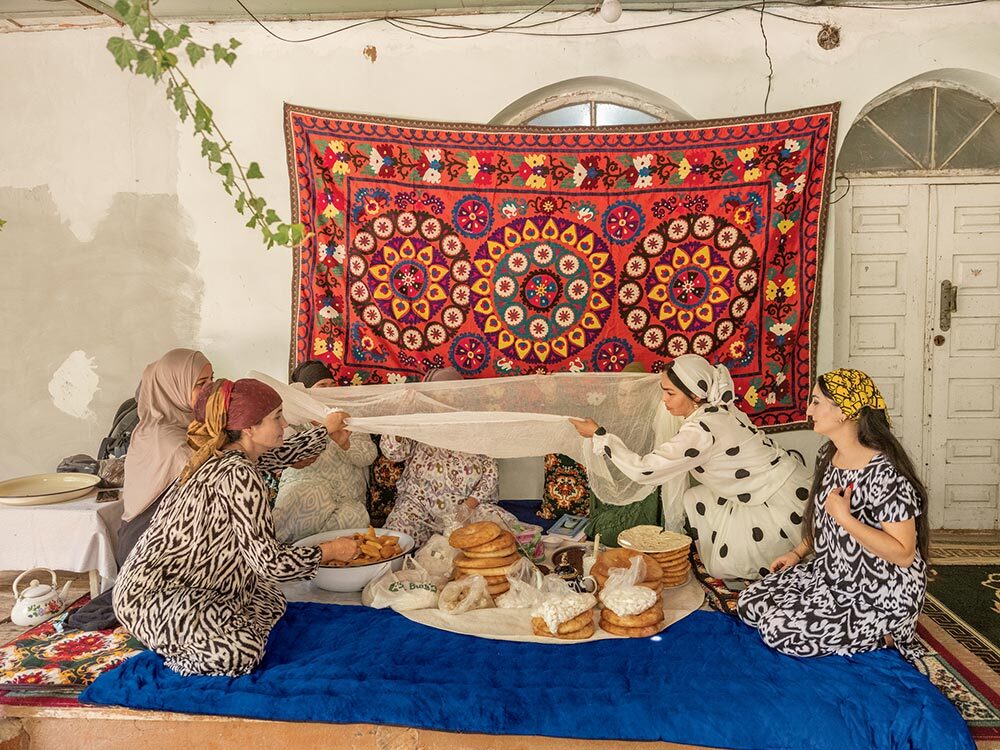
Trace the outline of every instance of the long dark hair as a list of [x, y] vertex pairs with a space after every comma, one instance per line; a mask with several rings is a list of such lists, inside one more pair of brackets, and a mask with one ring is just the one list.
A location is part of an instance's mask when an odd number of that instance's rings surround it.
[[[918, 495], [920, 514], [915, 518], [917, 547], [925, 562], [929, 555], [929, 521], [927, 512], [928, 498], [926, 489], [919, 478], [911, 460], [903, 447], [892, 433], [884, 410], [862, 407], [858, 419], [858, 439], [861, 444], [884, 454], [899, 474], [909, 481]], [[813, 482], [803, 518], [803, 537], [811, 547], [814, 540], [816, 499], [821, 489], [823, 477], [837, 448], [832, 441], [827, 441], [818, 451]], [[823, 395], [832, 400], [832, 395], [821, 376], [816, 382]]]
[[666, 367], [664, 371], [671, 383], [687, 397], [697, 403], [699, 403], [704, 399], [692, 393], [688, 387], [681, 381], [679, 377], [674, 371], [674, 363], [670, 362]]

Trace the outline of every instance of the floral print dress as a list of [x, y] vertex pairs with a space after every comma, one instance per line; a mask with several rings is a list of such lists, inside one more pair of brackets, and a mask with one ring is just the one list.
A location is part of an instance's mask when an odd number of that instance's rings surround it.
[[407, 438], [395, 436], [383, 436], [379, 445], [383, 454], [389, 461], [405, 461], [406, 465], [397, 486], [396, 502], [386, 521], [385, 527], [410, 534], [418, 547], [443, 528], [442, 516], [472, 496], [481, 503], [496, 503], [498, 499], [498, 469], [495, 459], [483, 455], [460, 452], [430, 446]]
[[878, 454], [863, 469], [847, 470], [831, 466], [826, 470], [816, 502], [815, 559], [770, 575], [744, 590], [738, 598], [737, 613], [743, 621], [759, 630], [764, 641], [779, 651], [798, 656], [857, 653], [886, 647], [885, 636], [892, 636], [893, 645], [911, 662], [923, 652], [916, 638], [917, 619], [926, 594], [926, 564], [918, 551], [912, 564], [905, 568], [885, 560], [865, 548], [825, 512], [825, 499], [832, 489], [852, 484], [851, 515], [867, 525], [880, 529], [882, 524], [916, 518], [920, 513], [918, 495], [911, 483], [901, 475], [884, 455]]

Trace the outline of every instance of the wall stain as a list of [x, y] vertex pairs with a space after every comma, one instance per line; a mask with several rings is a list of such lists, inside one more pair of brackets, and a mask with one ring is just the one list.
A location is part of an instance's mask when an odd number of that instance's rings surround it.
[[373, 45], [367, 45], [363, 51], [363, 55], [368, 58], [371, 63], [375, 63], [377, 59], [378, 53], [377, 48]]
[[[28, 189], [0, 188], [0, 202], [8, 222], [0, 236], [0, 321], [0, 384], [0, 409], [5, 415], [5, 427], [0, 433], [0, 478], [54, 470], [60, 458], [77, 453], [95, 454], [119, 404], [134, 395], [143, 367], [173, 347], [195, 345], [200, 330], [203, 283], [196, 271], [200, 252], [185, 232], [187, 221], [175, 195], [116, 194], [90, 241], [80, 242], [62, 219], [47, 185]], [[93, 416], [80, 417], [58, 410], [48, 389], [54, 373], [78, 350], [95, 363], [100, 385], [86, 406]], [[91, 387], [66, 381], [63, 388]]]

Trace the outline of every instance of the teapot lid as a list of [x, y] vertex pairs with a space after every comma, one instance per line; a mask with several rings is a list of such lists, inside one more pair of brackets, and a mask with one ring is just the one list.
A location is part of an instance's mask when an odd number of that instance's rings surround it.
[[26, 598], [37, 598], [42, 597], [56, 590], [49, 584], [42, 584], [36, 579], [32, 579], [28, 588], [24, 589], [21, 593], [22, 596]]

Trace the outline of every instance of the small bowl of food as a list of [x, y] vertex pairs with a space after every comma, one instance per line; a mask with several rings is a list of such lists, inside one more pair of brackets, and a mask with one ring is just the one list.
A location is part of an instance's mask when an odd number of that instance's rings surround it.
[[414, 548], [414, 539], [405, 533], [394, 530], [370, 527], [345, 529], [315, 534], [295, 542], [295, 546], [316, 546], [324, 542], [346, 536], [352, 536], [358, 544], [358, 556], [347, 562], [332, 562], [319, 566], [314, 580], [317, 586], [325, 590], [335, 592], [359, 592], [370, 582], [387, 570], [400, 570], [404, 556]]

